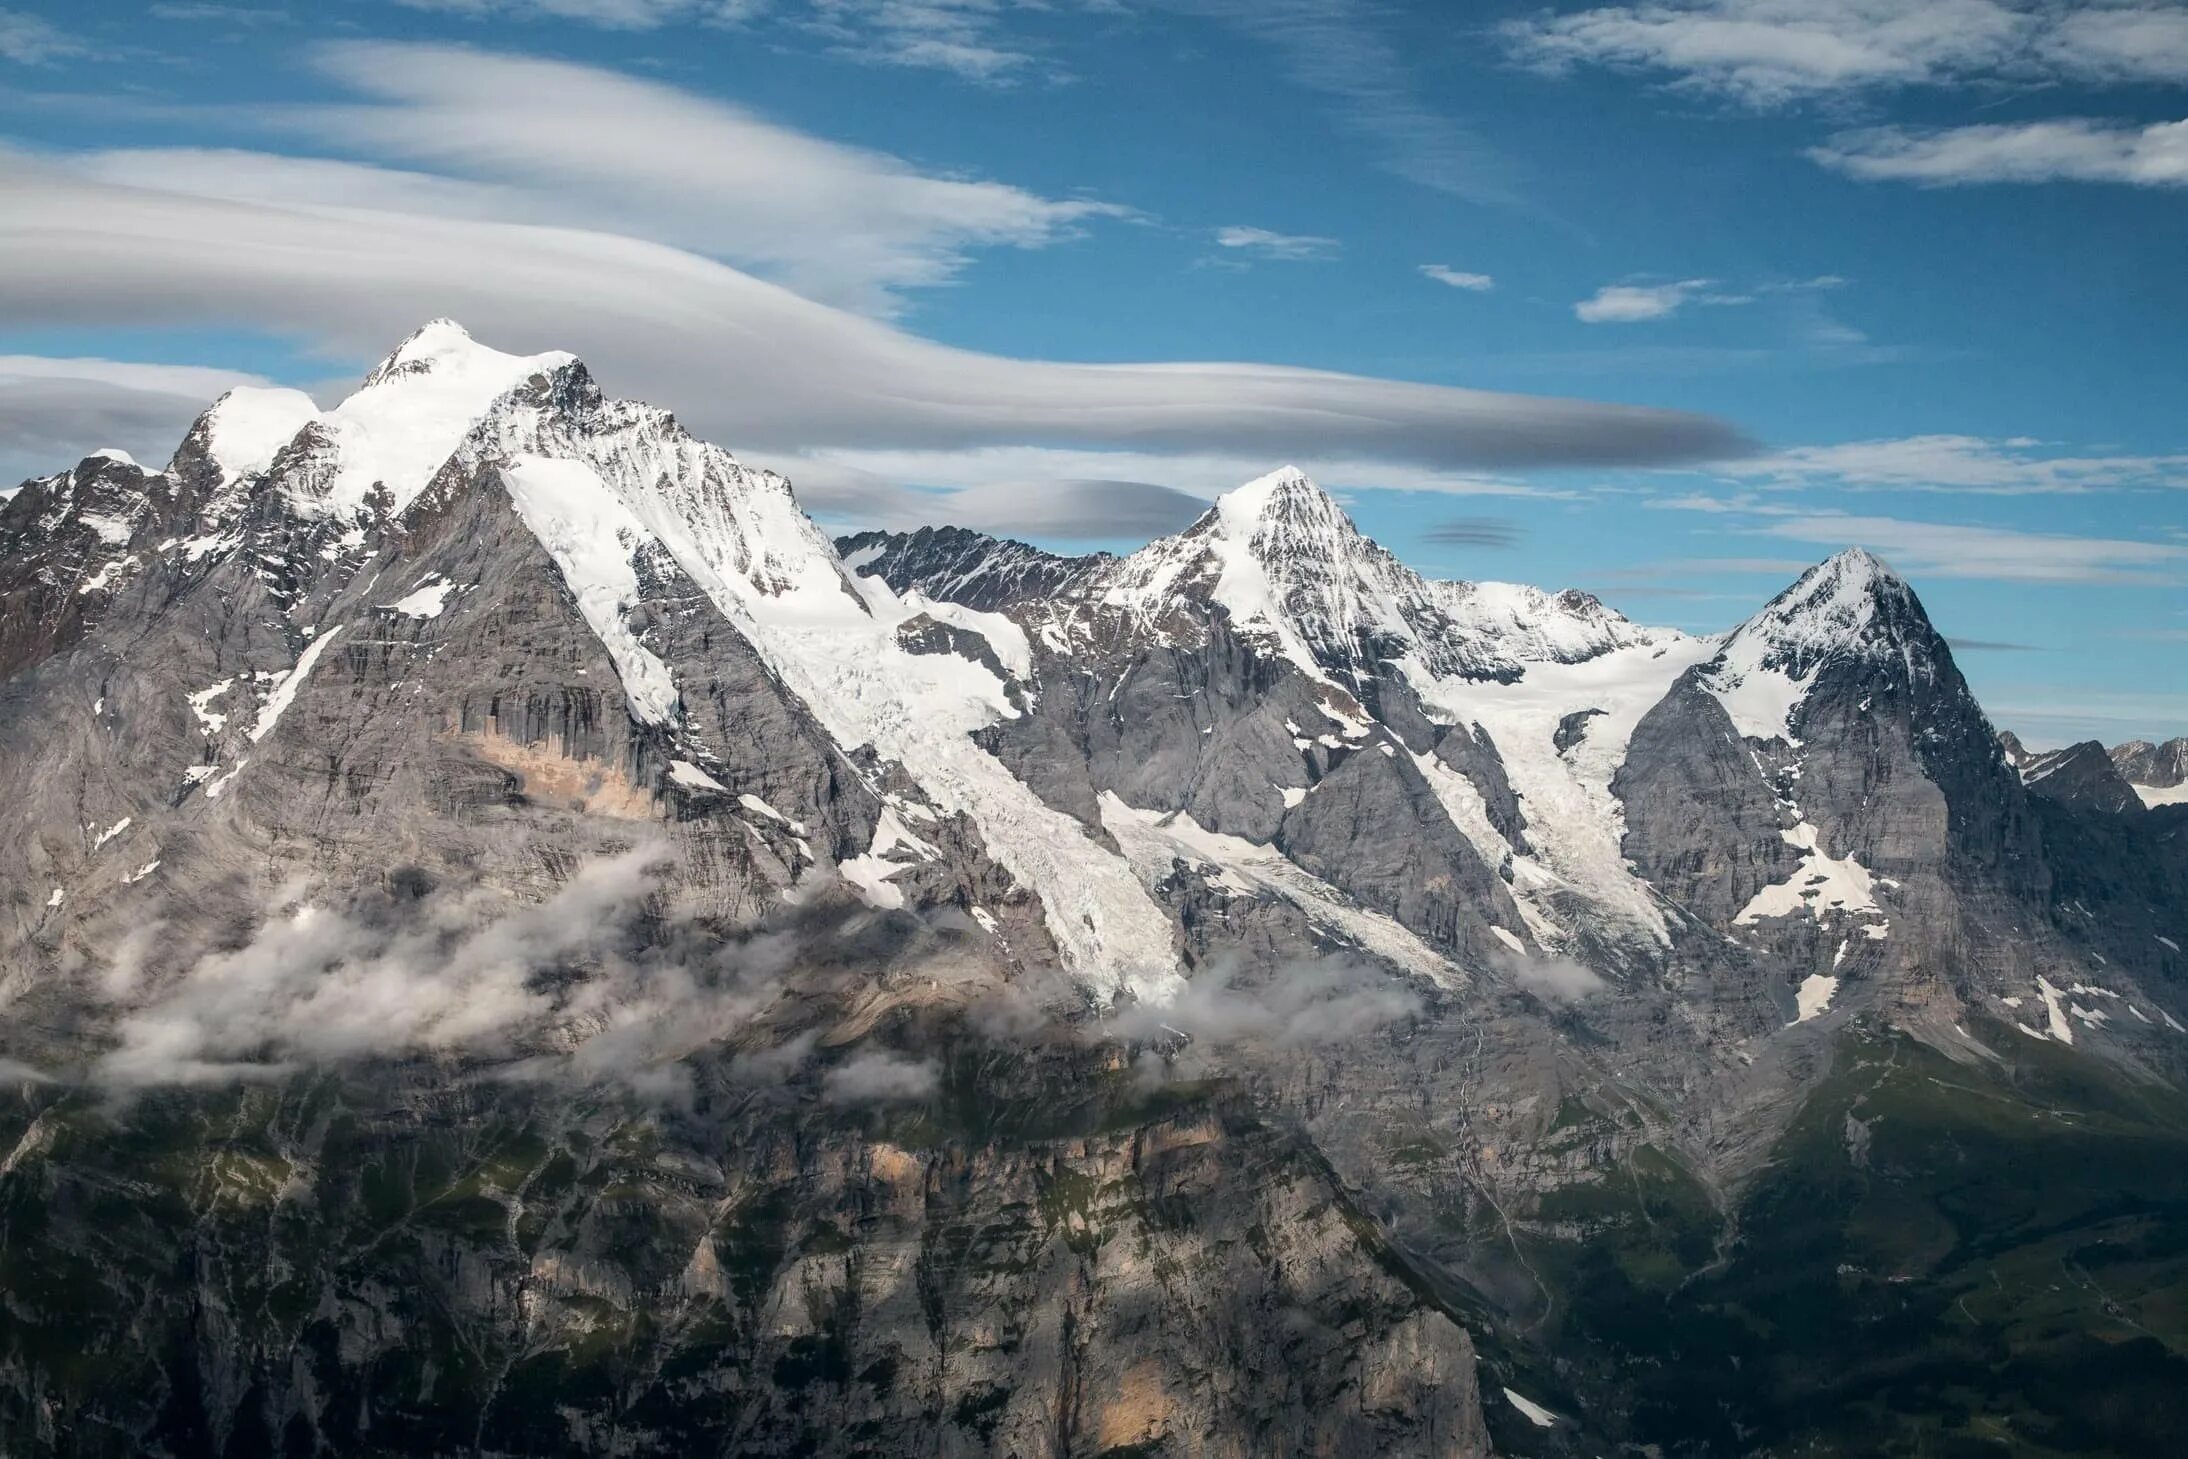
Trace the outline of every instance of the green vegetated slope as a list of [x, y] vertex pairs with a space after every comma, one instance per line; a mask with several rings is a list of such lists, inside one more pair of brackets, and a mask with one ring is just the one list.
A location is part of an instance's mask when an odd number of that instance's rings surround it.
[[1552, 1194], [1540, 1214], [1558, 1235], [1525, 1242], [1525, 1257], [1556, 1299], [1551, 1318], [1529, 1336], [1486, 1341], [1485, 1395], [1503, 1372], [1539, 1402], [1572, 1404], [1595, 1432], [1538, 1429], [1490, 1400], [1490, 1421], [1507, 1453], [1595, 1452], [1597, 1441], [1655, 1444], [1667, 1455], [1916, 1455], [1963, 1459], [2180, 1453], [2188, 1430], [2188, 1103], [2170, 1086], [2139, 1084], [2093, 1057], [1990, 1024], [1979, 1030], [2002, 1055], [1998, 1064], [1958, 1064], [1904, 1035], [1857, 1030], [1845, 1035], [1836, 1064], [1727, 1219], [1678, 1165], [1647, 1148], [1627, 1161], [1628, 1177]]

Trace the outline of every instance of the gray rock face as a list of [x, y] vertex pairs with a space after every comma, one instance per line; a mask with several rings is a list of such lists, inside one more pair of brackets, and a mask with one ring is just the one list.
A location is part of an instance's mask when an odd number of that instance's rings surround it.
[[1440, 801], [1410, 757], [1388, 752], [1387, 742], [1348, 752], [1283, 819], [1277, 844], [1299, 865], [1436, 944], [1475, 964], [1488, 961], [1506, 946], [1489, 929], [1496, 926], [1515, 936], [1525, 924], [1503, 883], [1471, 843], [1453, 827]]
[[2132, 784], [2162, 789], [2174, 788], [2188, 782], [2188, 737], [2178, 737], [2159, 744], [2141, 740], [2127, 742], [2112, 748], [2109, 755], [2121, 775]]
[[919, 591], [930, 597], [984, 611], [1000, 609], [1017, 603], [1061, 596], [1101, 571], [1112, 559], [1108, 553], [1064, 558], [1021, 542], [998, 539], [956, 527], [924, 527], [909, 533], [864, 532], [837, 538], [835, 545], [846, 562], [862, 573], [882, 579], [898, 592]]
[[1710, 925], [1725, 928], [1764, 889], [1795, 875], [1801, 856], [1783, 835], [1792, 820], [1771, 761], [1740, 737], [1720, 701], [1704, 687], [1699, 671], [1688, 671], [1638, 725], [1612, 788], [1625, 810], [1624, 851], [1649, 882]]
[[2130, 781], [2100, 742], [2088, 741], [2055, 751], [2029, 755], [2019, 769], [2024, 784], [2032, 795], [2103, 813], [2133, 815], [2142, 813], [2145, 807]]

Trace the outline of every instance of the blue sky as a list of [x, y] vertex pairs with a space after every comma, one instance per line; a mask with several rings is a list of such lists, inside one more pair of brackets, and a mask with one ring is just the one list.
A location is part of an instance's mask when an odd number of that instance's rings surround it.
[[422, 319], [445, 312], [506, 349], [574, 348], [613, 390], [654, 398], [739, 454], [787, 469], [815, 514], [840, 522], [961, 521], [1067, 548], [1135, 546], [1229, 484], [1294, 459], [1346, 496], [1362, 526], [1425, 572], [1588, 587], [1639, 619], [1721, 629], [1838, 545], [1870, 545], [1913, 579], [1997, 721], [2037, 740], [2188, 733], [2188, 9], [2151, 0], [1709, 0], [1637, 5], [1410, 5], [1347, 0], [283, 0], [0, 0], [0, 474], [19, 479], [110, 443], [162, 458], [200, 404], [246, 377], [336, 391]]

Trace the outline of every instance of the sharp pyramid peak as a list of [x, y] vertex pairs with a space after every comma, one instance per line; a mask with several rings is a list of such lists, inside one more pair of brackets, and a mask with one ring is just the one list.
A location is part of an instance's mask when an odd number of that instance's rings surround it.
[[1355, 524], [1334, 497], [1296, 466], [1285, 466], [1230, 491], [1218, 499], [1211, 513], [1215, 530], [1227, 537], [1266, 543], [1324, 541], [1333, 546], [1357, 539], [1364, 541]]
[[1334, 509], [1334, 499], [1296, 465], [1286, 465], [1231, 490], [1218, 499], [1218, 505], [1229, 518], [1256, 518], [1287, 502], [1306, 501], [1327, 503]]
[[1856, 545], [1847, 547], [1827, 559], [1812, 571], [1818, 574], [1832, 575], [1849, 582], [1884, 584], [1903, 584], [1904, 579], [1887, 563], [1866, 548]]
[[1871, 621], [1880, 602], [1889, 602], [1896, 607], [1918, 606], [1910, 587], [1887, 563], [1865, 548], [1854, 546], [1844, 549], [1806, 571], [1750, 621], [1748, 626], [1769, 625], [1776, 629], [1805, 626], [1811, 630], [1827, 626], [1839, 629], [1857, 628]]

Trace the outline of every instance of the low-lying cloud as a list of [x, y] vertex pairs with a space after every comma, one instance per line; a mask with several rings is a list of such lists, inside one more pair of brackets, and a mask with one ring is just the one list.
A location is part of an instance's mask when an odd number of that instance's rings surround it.
[[1606, 990], [1609, 985], [1601, 975], [1577, 962], [1567, 958], [1514, 955], [1505, 960], [1504, 967], [1518, 987], [1553, 1005], [1563, 1006], [1578, 1003]]
[[1290, 962], [1263, 973], [1231, 961], [1201, 970], [1170, 1005], [1133, 1007], [1111, 1023], [1108, 1031], [1129, 1040], [1154, 1041], [1181, 1035], [1208, 1047], [1246, 1044], [1279, 1050], [1340, 1042], [1418, 1014], [1424, 1005], [1410, 985], [1380, 970], [1343, 958], [1329, 957]]
[[915, 1058], [884, 1049], [865, 1049], [828, 1071], [822, 1078], [821, 1091], [823, 1102], [843, 1106], [914, 1102], [930, 1097], [939, 1086], [939, 1066], [935, 1060]]
[[660, 848], [648, 846], [585, 863], [543, 903], [512, 907], [484, 892], [360, 902], [341, 909], [304, 903], [274, 914], [241, 946], [196, 957], [177, 969], [162, 964], [159, 928], [122, 941], [97, 981], [96, 996], [120, 1009], [112, 1046], [88, 1070], [92, 1082], [119, 1090], [282, 1077], [298, 1069], [427, 1054], [458, 1054], [511, 1061], [509, 1075], [624, 1083], [642, 1094], [673, 1095], [683, 1078], [668, 1067], [685, 1054], [737, 1031], [774, 999], [798, 945], [785, 934], [727, 944], [635, 937], [632, 930], [660, 888], [668, 860]]

